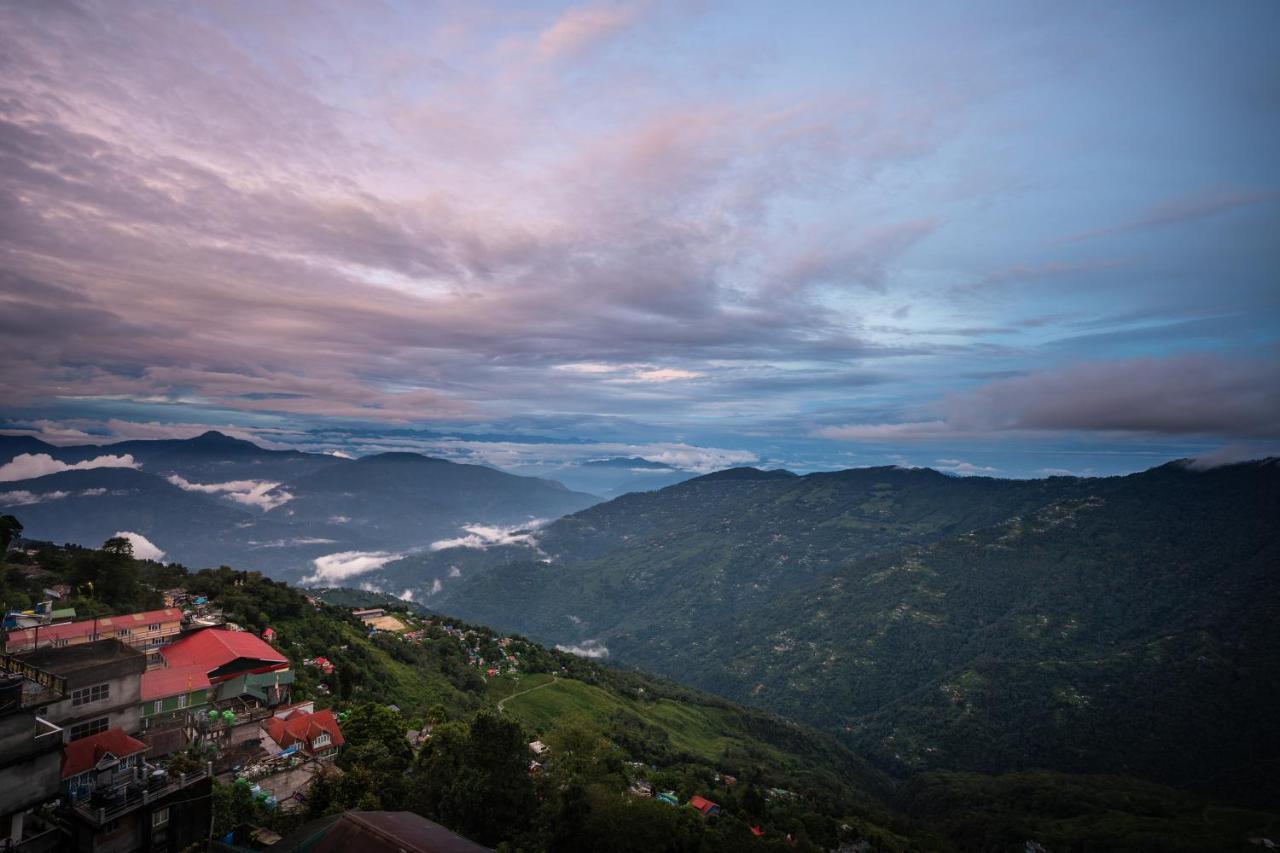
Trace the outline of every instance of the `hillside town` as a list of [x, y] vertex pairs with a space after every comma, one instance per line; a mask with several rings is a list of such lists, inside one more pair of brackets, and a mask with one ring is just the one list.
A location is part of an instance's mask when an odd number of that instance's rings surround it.
[[[309, 695], [294, 695], [298, 674], [288, 650], [300, 644], [270, 625], [254, 632], [228, 619], [216, 600], [177, 588], [161, 590], [164, 608], [77, 619], [75, 608], [59, 606], [69, 591], [59, 584], [44, 589], [49, 598], [28, 609], [5, 612], [0, 671], [0, 834], [5, 850], [39, 853], [66, 848], [90, 851], [181, 850], [230, 843], [245, 831], [211, 840], [215, 784], [230, 785], [266, 812], [300, 812], [320, 779], [332, 783], [344, 774], [335, 762], [347, 742], [342, 729], [349, 712], [330, 708], [343, 676], [329, 655], [301, 657], [302, 670], [315, 674]], [[384, 636], [407, 645], [452, 644], [480, 683], [505, 677], [518, 686], [528, 642], [400, 607], [350, 607], [349, 618], [371, 637]], [[632, 760], [627, 763], [628, 795], [675, 807], [683, 805], [675, 790], [655, 790], [648, 765]], [[528, 775], [541, 775], [558, 760], [553, 749], [537, 738], [528, 744]], [[248, 827], [249, 847], [227, 846], [215, 849], [276, 849], [285, 839], [266, 827]], [[431, 741], [433, 722], [403, 732], [408, 748], [415, 753]], [[718, 815], [720, 805], [696, 794], [683, 803], [705, 819]], [[737, 783], [733, 776], [715, 774], [715, 782], [727, 787]], [[306, 595], [307, 604], [318, 612], [324, 606], [318, 597]], [[330, 653], [335, 659], [347, 650], [343, 645]]]

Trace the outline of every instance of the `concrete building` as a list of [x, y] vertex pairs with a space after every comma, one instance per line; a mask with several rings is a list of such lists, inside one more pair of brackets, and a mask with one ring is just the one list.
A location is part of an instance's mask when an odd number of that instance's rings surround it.
[[204, 848], [208, 840], [212, 816], [212, 785], [208, 766], [192, 773], [172, 774], [145, 761], [148, 745], [115, 727], [65, 745], [60, 771], [64, 796], [62, 812], [71, 837], [68, 848], [83, 853], [133, 853], [137, 851], [175, 851]]
[[176, 638], [182, 631], [182, 612], [176, 608], [166, 608], [158, 610], [116, 616], [105, 616], [94, 619], [11, 630], [6, 641], [5, 652], [12, 654], [47, 648], [59, 648], [85, 644], [112, 637], [149, 653]]
[[[0, 848], [27, 853], [59, 849], [63, 838], [56, 828], [33, 815], [32, 810], [58, 795], [63, 731], [37, 714], [29, 701], [46, 701], [54, 696], [44, 690], [57, 690], [58, 680], [50, 674], [28, 671], [50, 687], [30, 682], [23, 675], [0, 670]], [[16, 664], [12, 659], [6, 659], [4, 665]]]
[[65, 680], [66, 696], [38, 707], [39, 715], [66, 730], [66, 740], [74, 740], [117, 727], [128, 733], [137, 733], [141, 726], [141, 678], [146, 669], [146, 655], [115, 638], [57, 648], [43, 647], [36, 651], [13, 657], [22, 663], [56, 675]]

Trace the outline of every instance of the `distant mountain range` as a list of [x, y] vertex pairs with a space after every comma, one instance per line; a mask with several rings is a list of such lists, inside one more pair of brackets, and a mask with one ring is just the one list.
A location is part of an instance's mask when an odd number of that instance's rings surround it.
[[389, 585], [411, 585], [416, 576], [437, 586], [432, 608], [646, 669], [829, 729], [894, 773], [941, 769], [999, 772], [1037, 768], [1133, 775], [1272, 806], [1279, 801], [1280, 737], [1273, 723], [1280, 691], [1280, 464], [1269, 460], [1199, 471], [1180, 461], [1127, 477], [1022, 481], [951, 477], [929, 470], [877, 468], [807, 475], [734, 468], [651, 493], [627, 495], [554, 522], [527, 542], [442, 550], [388, 565], [381, 575]]
[[382, 453], [351, 460], [331, 455], [267, 449], [214, 431], [190, 439], [129, 441], [106, 445], [56, 446], [28, 437], [0, 436], [0, 508], [21, 518], [27, 537], [96, 546], [121, 530], [139, 533], [165, 552], [166, 558], [196, 567], [226, 563], [256, 568], [296, 579], [314, 571], [313, 560], [326, 555], [370, 552], [385, 557], [465, 534], [464, 525], [509, 526], [558, 517], [598, 502], [594, 495], [571, 491], [556, 481], [513, 475], [480, 465], [460, 464], [412, 453]]

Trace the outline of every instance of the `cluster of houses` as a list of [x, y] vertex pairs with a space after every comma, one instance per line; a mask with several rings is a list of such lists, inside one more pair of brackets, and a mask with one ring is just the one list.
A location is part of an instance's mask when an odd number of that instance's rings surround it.
[[519, 671], [519, 655], [508, 650], [514, 639], [508, 636], [497, 637], [495, 641], [502, 651], [502, 658], [497, 661], [487, 660], [480, 650], [483, 635], [472, 629], [463, 629], [435, 619], [420, 619], [404, 613], [389, 613], [383, 608], [355, 608], [350, 612], [367, 626], [371, 635], [381, 631], [399, 635], [404, 641], [420, 644], [428, 641], [427, 628], [435, 627], [460, 643], [470, 665], [488, 679], [503, 674], [512, 674]]
[[[294, 679], [288, 658], [270, 644], [275, 631], [264, 631], [262, 637], [225, 626], [204, 600], [169, 591], [164, 609], [84, 620], [58, 619], [51, 607], [12, 615], [0, 660], [0, 848], [33, 851], [68, 849], [88, 851], [178, 850], [207, 842], [212, 813], [212, 777], [251, 765], [258, 775], [254, 793], [270, 805], [289, 803], [319, 771], [340, 750], [344, 740], [337, 717], [309, 702], [291, 702], [290, 687]], [[186, 772], [168, 772], [158, 760], [196, 746], [204, 762], [183, 762]], [[54, 822], [42, 805], [58, 801]]]

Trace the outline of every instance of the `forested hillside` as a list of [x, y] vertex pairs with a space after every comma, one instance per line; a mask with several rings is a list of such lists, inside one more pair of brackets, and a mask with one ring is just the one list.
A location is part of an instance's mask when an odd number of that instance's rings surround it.
[[537, 543], [553, 563], [515, 562], [467, 574], [444, 592], [440, 605], [467, 618], [520, 630], [544, 642], [592, 643], [619, 660], [827, 728], [889, 768], [1003, 771], [1037, 768], [1130, 774], [1262, 803], [1278, 802], [1271, 779], [1280, 744], [1268, 722], [1277, 702], [1280, 541], [1280, 467], [1269, 461], [1198, 471], [1177, 462], [1129, 477], [1021, 482], [948, 478], [933, 472], [872, 469], [798, 478], [740, 473], [703, 478], [648, 495], [630, 495], [550, 526]]

